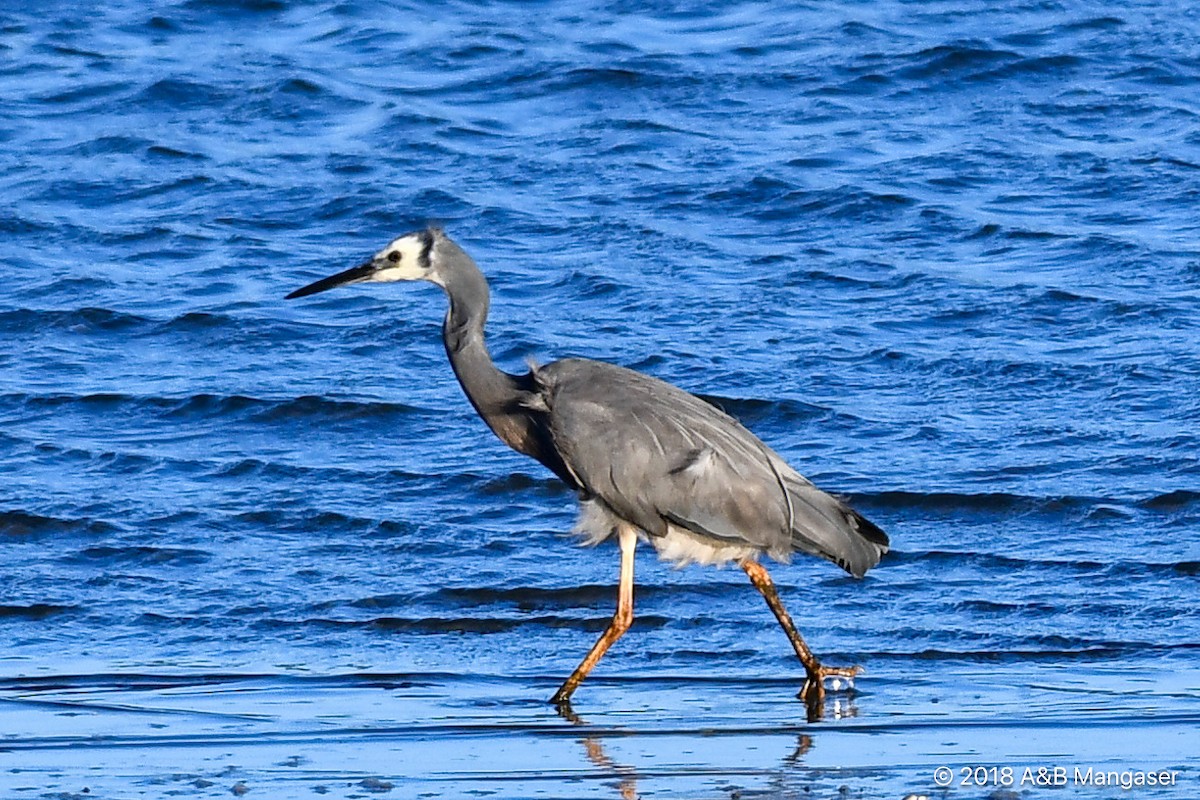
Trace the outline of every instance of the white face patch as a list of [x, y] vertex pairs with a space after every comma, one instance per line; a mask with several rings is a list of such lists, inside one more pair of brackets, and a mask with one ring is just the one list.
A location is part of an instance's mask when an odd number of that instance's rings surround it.
[[431, 272], [420, 265], [420, 257], [424, 242], [419, 234], [409, 234], [396, 239], [375, 255], [373, 263], [380, 266], [368, 280], [372, 282], [390, 282], [429, 279]]

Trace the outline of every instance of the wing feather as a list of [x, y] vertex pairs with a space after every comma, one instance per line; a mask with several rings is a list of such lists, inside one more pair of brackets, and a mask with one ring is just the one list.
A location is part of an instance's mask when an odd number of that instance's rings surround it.
[[735, 419], [705, 401], [653, 377], [602, 362], [570, 358], [538, 368], [535, 377], [546, 405], [551, 436], [565, 463], [590, 494], [653, 537], [665, 535], [669, 523], [724, 544], [745, 544], [785, 562], [796, 549], [827, 558], [859, 577], [887, 551], [887, 536], [841, 501], [815, 487]]

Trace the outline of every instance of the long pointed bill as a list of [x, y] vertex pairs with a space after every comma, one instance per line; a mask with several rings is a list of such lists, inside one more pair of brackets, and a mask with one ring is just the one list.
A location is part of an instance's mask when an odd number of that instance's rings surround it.
[[377, 270], [372, 261], [368, 261], [360, 265], [319, 280], [294, 291], [287, 295], [284, 299], [296, 299], [328, 290], [339, 286], [368, 280]]

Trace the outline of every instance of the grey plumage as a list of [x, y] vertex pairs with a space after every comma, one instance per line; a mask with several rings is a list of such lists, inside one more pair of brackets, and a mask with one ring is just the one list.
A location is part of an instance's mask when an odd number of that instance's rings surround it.
[[583, 506], [578, 530], [594, 543], [616, 535], [622, 546], [621, 597], [614, 622], [553, 699], [562, 705], [632, 618], [632, 554], [636, 535], [648, 540], [664, 557], [681, 563], [738, 561], [767, 599], [803, 662], [808, 676], [804, 695], [811, 701], [823, 696], [823, 679], [833, 676], [853, 677], [855, 670], [822, 667], [800, 639], [757, 558], [764, 554], [786, 563], [795, 550], [826, 558], [859, 578], [888, 550], [888, 536], [845, 503], [815, 487], [736, 420], [700, 398], [653, 377], [610, 364], [584, 359], [563, 359], [514, 376], [497, 369], [488, 352], [483, 334], [490, 302], [487, 282], [470, 257], [439, 229], [402, 235], [364, 264], [310, 284], [287, 297], [300, 297], [350, 282], [425, 280], [443, 287], [451, 303], [442, 328], [448, 358], [470, 402], [498, 437], [516, 450], [540, 461], [579, 493]]
[[795, 550], [827, 558], [859, 578], [878, 562], [888, 544], [881, 530], [837, 499], [816, 488], [737, 421], [714, 406], [666, 382], [615, 365], [583, 359], [566, 359], [535, 369], [533, 376], [555, 447], [585, 493], [649, 535], [652, 543], [673, 525], [720, 545], [746, 546], [786, 563]]

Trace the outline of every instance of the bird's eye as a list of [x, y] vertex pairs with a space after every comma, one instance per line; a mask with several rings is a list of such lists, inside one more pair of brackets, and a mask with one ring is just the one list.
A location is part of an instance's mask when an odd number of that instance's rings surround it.
[[388, 261], [392, 263], [398, 263], [401, 259], [401, 253], [398, 251], [391, 251], [386, 257]]

